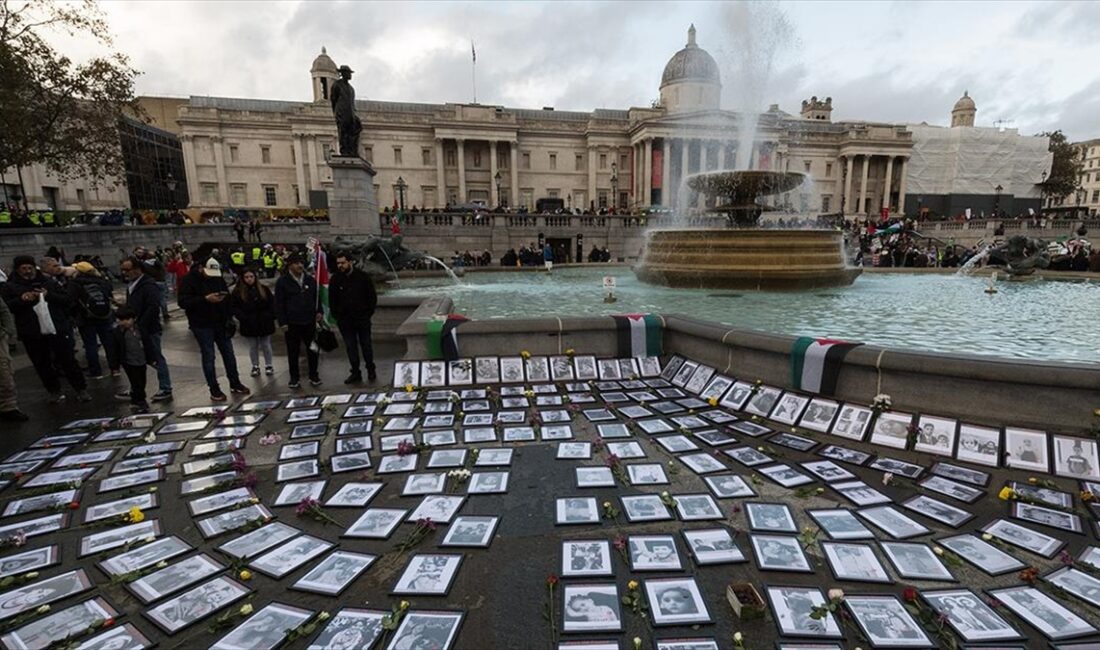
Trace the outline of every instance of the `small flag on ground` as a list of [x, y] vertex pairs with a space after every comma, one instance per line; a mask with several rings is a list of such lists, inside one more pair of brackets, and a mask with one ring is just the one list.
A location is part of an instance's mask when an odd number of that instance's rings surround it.
[[314, 247], [316, 279], [318, 288], [317, 293], [318, 307], [321, 309], [324, 316], [324, 322], [331, 327], [335, 322], [330, 310], [329, 301], [329, 292], [330, 276], [327, 264], [327, 255], [322, 248], [319, 242], [315, 242]]
[[661, 319], [657, 315], [647, 314], [625, 314], [612, 316], [617, 326], [617, 354], [618, 358], [659, 356], [662, 352], [663, 338], [663, 328]]
[[427, 334], [427, 354], [430, 359], [457, 360], [459, 357], [457, 335], [457, 327], [469, 319], [459, 314], [449, 314], [445, 320], [430, 320], [426, 322]]
[[799, 337], [794, 343], [791, 353], [791, 384], [796, 389], [826, 395], [834, 395], [843, 360], [850, 350], [862, 344], [829, 339], [816, 339], [809, 337]]

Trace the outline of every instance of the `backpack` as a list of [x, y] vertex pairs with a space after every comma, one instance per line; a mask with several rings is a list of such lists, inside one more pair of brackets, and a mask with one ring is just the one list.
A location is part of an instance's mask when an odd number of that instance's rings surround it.
[[90, 282], [83, 285], [83, 291], [79, 302], [86, 316], [91, 319], [96, 320], [108, 320], [112, 312], [112, 306], [110, 301], [110, 297], [100, 283]]

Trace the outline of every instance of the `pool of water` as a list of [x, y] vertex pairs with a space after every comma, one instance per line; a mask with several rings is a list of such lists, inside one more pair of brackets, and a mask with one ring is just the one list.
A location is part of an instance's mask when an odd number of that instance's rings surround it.
[[[790, 293], [673, 289], [640, 283], [627, 267], [563, 269], [550, 273], [470, 273], [457, 285], [444, 278], [402, 280], [400, 288], [389, 291], [389, 295], [418, 295], [443, 291], [453, 299], [456, 311], [475, 319], [602, 315], [637, 312], [676, 313], [744, 328], [784, 334], [829, 337], [893, 347], [952, 353], [968, 353], [1040, 360], [1100, 362], [1100, 283], [1033, 280], [1022, 282], [997, 282], [998, 294], [984, 294], [988, 278], [914, 274], [864, 274], [851, 287]], [[603, 303], [602, 276], [615, 276], [617, 303]]]

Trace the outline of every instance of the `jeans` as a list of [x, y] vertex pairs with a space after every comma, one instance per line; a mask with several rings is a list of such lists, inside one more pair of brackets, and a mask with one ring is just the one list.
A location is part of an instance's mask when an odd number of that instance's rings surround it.
[[103, 374], [98, 352], [101, 341], [103, 346], [108, 366], [112, 371], [119, 370], [119, 361], [116, 354], [114, 335], [115, 321], [93, 321], [80, 326], [79, 330], [82, 340], [89, 373], [92, 376], [99, 376]]
[[162, 333], [159, 332], [154, 334], [149, 335], [152, 353], [157, 364], [156, 370], [158, 381], [158, 391], [162, 393], [171, 393], [173, 389], [167, 362], [163, 355], [162, 348]]
[[73, 388], [79, 391], [86, 390], [87, 384], [84, 376], [74, 357], [74, 345], [71, 337], [59, 334], [24, 339], [24, 346], [35, 370], [47, 391], [53, 394], [61, 393], [61, 385], [58, 371], [62, 371]]
[[166, 281], [156, 282], [160, 290], [160, 307], [162, 316], [167, 317], [168, 315], [167, 302], [168, 286]]
[[259, 367], [259, 361], [260, 353], [262, 350], [266, 366], [272, 366], [273, 352], [271, 335], [267, 335], [260, 337], [244, 337], [249, 343], [249, 350], [250, 360], [253, 367]]
[[192, 328], [192, 333], [200, 347], [202, 369], [211, 394], [218, 394], [222, 392], [218, 383], [215, 365], [215, 346], [220, 353], [231, 388], [241, 385], [231, 339], [227, 337], [224, 328]]
[[352, 374], [360, 374], [360, 348], [361, 346], [364, 365], [369, 371], [373, 372], [375, 368], [371, 338], [371, 323], [369, 319], [362, 321], [338, 321], [338, 327], [345, 344], [347, 354]]
[[310, 348], [315, 334], [315, 324], [311, 323], [304, 325], [289, 324], [285, 332], [285, 338], [291, 383], [299, 382], [300, 378], [299, 360], [300, 349], [303, 345], [306, 349], [308, 368], [310, 379], [318, 379], [318, 364], [319, 360], [318, 353]]

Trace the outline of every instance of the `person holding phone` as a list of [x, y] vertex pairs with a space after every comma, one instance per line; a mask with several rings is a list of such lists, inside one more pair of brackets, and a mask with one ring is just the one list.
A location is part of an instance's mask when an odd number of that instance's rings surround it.
[[210, 393], [211, 401], [223, 402], [228, 399], [220, 387], [216, 371], [215, 348], [220, 352], [232, 394], [248, 395], [251, 391], [241, 383], [231, 339], [231, 313], [228, 288], [222, 276], [221, 264], [212, 255], [201, 265], [196, 263], [182, 281], [178, 295], [178, 304], [186, 313], [190, 330], [199, 344], [203, 371]]

